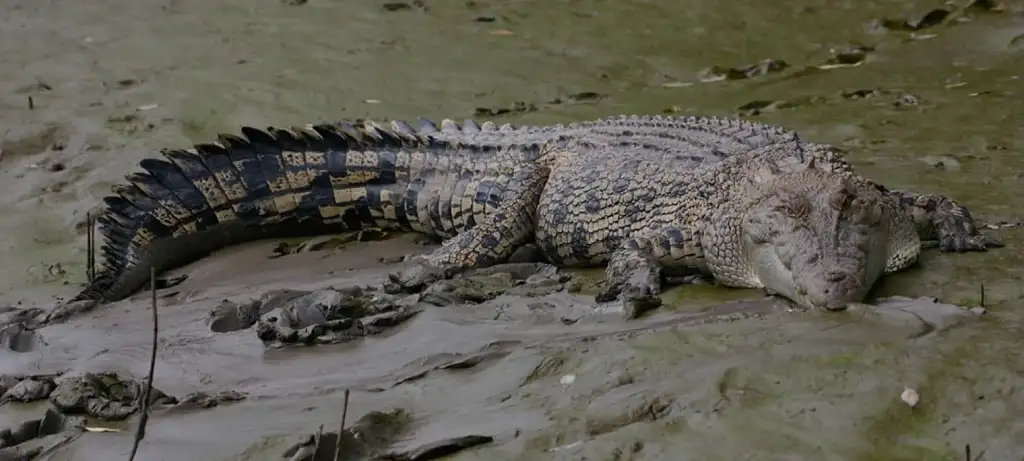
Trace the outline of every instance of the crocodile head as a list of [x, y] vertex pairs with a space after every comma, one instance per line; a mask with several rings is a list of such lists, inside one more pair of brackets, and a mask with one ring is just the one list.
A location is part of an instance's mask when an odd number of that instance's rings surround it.
[[916, 258], [919, 245], [910, 223], [895, 203], [875, 187], [848, 175], [834, 172], [827, 166], [816, 167], [813, 158], [792, 172], [783, 172], [773, 165], [767, 166], [752, 174], [749, 193], [739, 224], [741, 243], [747, 266], [746, 273], [753, 285], [786, 297], [805, 307], [841, 311], [851, 302], [861, 302], [877, 279], [893, 264], [902, 265], [908, 251]]

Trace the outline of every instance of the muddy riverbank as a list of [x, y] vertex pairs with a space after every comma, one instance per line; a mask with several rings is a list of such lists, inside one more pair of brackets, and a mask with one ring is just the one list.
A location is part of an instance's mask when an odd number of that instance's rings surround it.
[[[427, 309], [391, 330], [342, 344], [268, 350], [251, 329], [214, 334], [206, 316], [225, 299], [242, 302], [270, 290], [371, 285], [393, 267], [377, 259], [426, 250], [408, 239], [352, 244], [339, 251], [316, 251], [272, 259], [273, 241], [236, 247], [182, 269], [190, 278], [161, 296], [161, 337], [154, 386], [173, 396], [230, 390], [246, 393], [244, 400], [203, 410], [154, 412], [138, 459], [276, 459], [299, 438], [339, 424], [343, 391], [351, 388], [349, 422], [375, 411], [407, 410], [410, 421], [391, 446], [396, 451], [450, 437], [477, 434], [494, 440], [453, 459], [962, 459], [965, 444], [992, 460], [1024, 458], [1020, 414], [1022, 259], [1020, 228], [999, 225], [1021, 221], [1022, 123], [1020, 109], [1024, 23], [1020, 3], [984, 4], [943, 16], [939, 2], [683, 2], [671, 5], [636, 1], [402, 3], [148, 0], [127, 4], [98, 0], [76, 5], [13, 1], [0, 19], [5, 72], [0, 79], [0, 260], [0, 306], [45, 305], [56, 295], [72, 295], [85, 278], [85, 215], [143, 157], [246, 125], [287, 125], [356, 117], [478, 117], [516, 123], [556, 123], [623, 113], [740, 115], [793, 128], [810, 140], [841, 146], [859, 171], [892, 187], [947, 194], [967, 205], [978, 220], [996, 227], [1008, 248], [959, 256], [927, 252], [918, 268], [886, 279], [877, 295], [936, 298], [968, 308], [984, 303], [988, 314], [973, 317], [923, 300], [892, 300], [838, 315], [794, 312], [753, 292], [696, 285], [666, 292], [665, 307], [632, 324], [613, 316], [579, 314], [593, 309], [592, 296], [562, 292]], [[151, 321], [145, 294], [39, 331], [41, 342], [23, 352], [0, 351], [0, 374], [115, 372], [145, 378]], [[88, 424], [123, 430], [87, 433], [42, 459], [127, 459], [134, 421]], [[43, 417], [43, 403], [0, 405], [0, 428]], [[465, 369], [435, 369], [438, 363], [484, 352], [493, 355]], [[898, 397], [908, 386], [922, 399], [913, 410]], [[597, 275], [572, 273], [584, 286]]]

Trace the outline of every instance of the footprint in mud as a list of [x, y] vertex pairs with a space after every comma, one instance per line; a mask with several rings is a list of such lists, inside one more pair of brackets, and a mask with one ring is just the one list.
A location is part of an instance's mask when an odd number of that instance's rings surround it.
[[27, 127], [23, 133], [6, 134], [4, 140], [0, 141], [0, 163], [5, 160], [12, 161], [19, 157], [25, 157], [40, 154], [49, 150], [58, 151], [63, 150], [66, 141], [60, 126], [54, 125], [48, 125], [41, 128], [37, 127]]
[[21, 322], [8, 324], [5, 326], [0, 326], [0, 347], [14, 352], [23, 353], [31, 352], [35, 350], [39, 344], [44, 343], [42, 337], [35, 331], [27, 328], [25, 324]]
[[23, 460], [33, 459], [40, 454], [71, 442], [84, 433], [84, 417], [70, 417], [62, 414], [52, 408], [48, 408], [40, 419], [32, 419], [10, 428], [0, 430], [0, 459]]

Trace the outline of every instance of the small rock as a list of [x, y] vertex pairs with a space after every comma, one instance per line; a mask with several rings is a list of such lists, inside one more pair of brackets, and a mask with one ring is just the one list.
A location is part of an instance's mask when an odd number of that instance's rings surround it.
[[41, 378], [26, 378], [7, 390], [0, 398], [0, 402], [7, 402], [11, 401], [20, 402], [31, 402], [46, 399], [57, 386], [52, 379], [40, 377]]
[[987, 313], [987, 310], [983, 307], [974, 307], [969, 309], [970, 312], [976, 315], [983, 315]]
[[905, 387], [904, 391], [901, 393], [900, 398], [908, 405], [913, 408], [919, 403], [920, 397], [918, 393], [915, 390], [908, 387]]
[[911, 94], [902, 94], [893, 104], [900, 107], [911, 106], [916, 106], [920, 104], [920, 101], [918, 97]]

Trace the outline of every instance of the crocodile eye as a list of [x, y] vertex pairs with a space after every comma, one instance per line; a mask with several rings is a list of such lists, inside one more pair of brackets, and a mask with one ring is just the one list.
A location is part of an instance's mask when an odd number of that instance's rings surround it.
[[836, 210], [841, 210], [850, 204], [849, 202], [851, 197], [852, 196], [844, 191], [838, 191], [830, 194], [828, 202], [830, 207]]
[[777, 212], [789, 217], [798, 218], [808, 215], [810, 210], [810, 205], [807, 200], [792, 198], [784, 201], [774, 207], [773, 211]]

